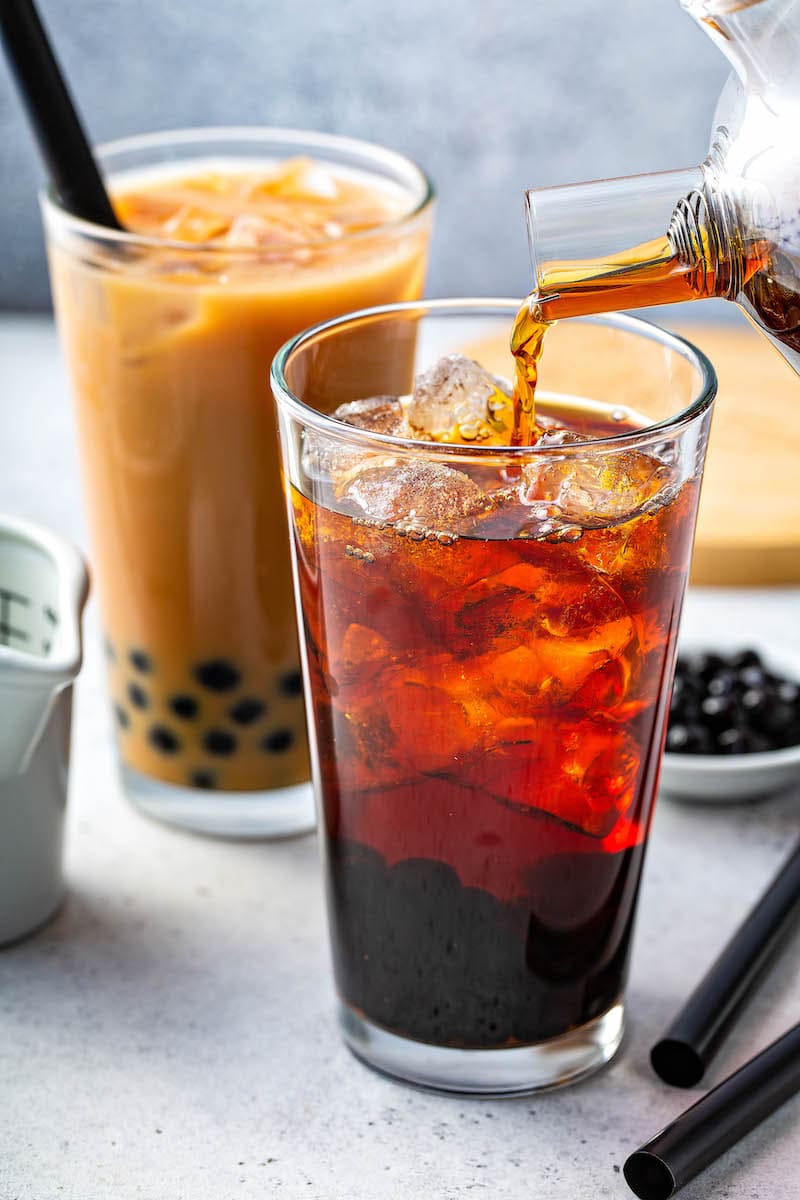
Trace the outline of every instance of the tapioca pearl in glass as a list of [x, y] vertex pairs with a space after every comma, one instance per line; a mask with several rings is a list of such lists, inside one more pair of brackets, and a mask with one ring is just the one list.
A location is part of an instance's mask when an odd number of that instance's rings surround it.
[[[201, 646], [176, 654], [158, 640], [131, 637], [128, 631], [115, 629], [111, 638], [116, 658], [107, 664], [113, 698], [127, 713], [129, 725], [114, 728], [124, 769], [146, 782], [129, 784], [148, 791], [158, 782], [194, 791], [193, 771], [210, 771], [214, 779], [208, 784], [201, 775], [197, 790], [229, 794], [263, 792], [266, 806], [272, 790], [304, 785], [307, 778], [302, 687], [293, 655], [271, 664], [259, 654], [245, 654], [240, 647]], [[283, 729], [291, 731], [292, 741], [284, 736], [267, 752], [262, 745], [265, 736]], [[152, 737], [153, 726], [165, 726], [181, 745], [173, 751], [169, 738]], [[131, 658], [136, 650], [148, 656], [150, 672], [142, 671], [145, 661]], [[224, 735], [204, 745], [204, 738], [213, 729]], [[136, 688], [133, 701], [127, 689]], [[186, 797], [187, 810], [194, 803]], [[235, 739], [234, 748], [225, 734]]]
[[288, 728], [279, 728], [266, 735], [261, 743], [263, 750], [269, 754], [278, 755], [285, 753], [291, 748], [295, 741], [295, 732]]
[[153, 668], [152, 660], [148, 654], [143, 650], [136, 648], [132, 648], [128, 653], [128, 660], [130, 665], [135, 671], [145, 674], [150, 673]]
[[265, 715], [267, 708], [266, 703], [255, 697], [244, 697], [233, 705], [228, 711], [228, 718], [236, 724], [244, 727], [252, 725]]
[[222, 757], [229, 757], [235, 754], [238, 745], [236, 737], [226, 729], [212, 728], [203, 735], [202, 744], [207, 753]]
[[130, 726], [130, 717], [126, 709], [120, 703], [115, 703], [113, 707], [114, 714], [117, 726], [121, 730], [127, 730]]
[[226, 693], [232, 691], [241, 683], [241, 671], [227, 659], [217, 658], [198, 663], [194, 668], [192, 673], [197, 682], [204, 688], [215, 693]]
[[132, 682], [128, 684], [127, 693], [130, 704], [135, 708], [140, 710], [144, 710], [148, 708], [150, 704], [150, 699], [146, 690], [138, 683]]
[[167, 726], [157, 723], [148, 730], [148, 741], [153, 748], [165, 755], [175, 755], [181, 750], [181, 742], [178, 736]]
[[195, 697], [187, 693], [179, 693], [170, 696], [167, 702], [169, 708], [174, 715], [182, 720], [189, 721], [196, 719], [200, 711], [200, 703]]
[[217, 777], [213, 771], [202, 769], [197, 769], [190, 772], [188, 782], [190, 787], [206, 790], [213, 790], [218, 786]]
[[279, 678], [278, 683], [278, 690], [284, 697], [298, 697], [302, 696], [303, 690], [302, 676], [300, 670], [292, 670], [284, 672]]

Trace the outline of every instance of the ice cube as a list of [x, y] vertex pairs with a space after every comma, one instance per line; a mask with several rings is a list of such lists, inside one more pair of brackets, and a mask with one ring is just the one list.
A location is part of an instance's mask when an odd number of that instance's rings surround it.
[[[312, 430], [305, 430], [302, 463], [305, 474], [313, 478], [331, 480], [341, 484], [343, 475], [364, 463], [364, 453], [342, 442]], [[400, 400], [392, 396], [377, 396], [351, 401], [338, 406], [331, 416], [345, 423], [364, 430], [401, 437], [410, 437], [410, 432]]]
[[430, 370], [417, 376], [412, 396], [407, 409], [408, 420], [415, 433], [436, 441], [462, 443], [509, 444], [513, 428], [513, 412], [510, 387], [506, 382], [487, 372], [476, 362], [460, 354], [443, 356]]
[[345, 444], [308, 428], [303, 434], [301, 463], [303, 471], [308, 478], [321, 482], [330, 482], [336, 480], [357, 466], [359, 459], [358, 453]]
[[185, 204], [168, 220], [164, 224], [162, 228], [163, 235], [173, 240], [197, 243], [204, 243], [220, 237], [228, 231], [229, 221], [227, 217], [210, 209], [202, 208], [196, 205]]
[[341, 499], [374, 522], [393, 525], [421, 537], [457, 531], [463, 522], [485, 511], [490, 505], [488, 498], [468, 475], [436, 462], [396, 462], [377, 465], [367, 465], [350, 474], [339, 493]]
[[[353, 622], [348, 627], [343, 637], [340, 652], [342, 664], [348, 672], [357, 669], [367, 662], [390, 662], [392, 658], [392, 648], [390, 642], [378, 632], [366, 626]], [[332, 654], [336, 653], [335, 647]]]
[[421, 665], [401, 664], [383, 671], [380, 677], [380, 689], [372, 689], [370, 710], [373, 716], [379, 714], [391, 730], [392, 755], [401, 768], [420, 774], [445, 772], [482, 750], [484, 730], [474, 723], [462, 697], [441, 682], [455, 670], [450, 656], [444, 654]]
[[342, 404], [332, 414], [334, 418], [361, 429], [378, 433], [401, 437], [410, 437], [410, 431], [401, 401], [395, 396], [376, 396], [356, 400]]
[[472, 768], [470, 781], [503, 804], [522, 814], [545, 813], [590, 836], [599, 839], [608, 837], [635, 802], [640, 760], [637, 745], [624, 728], [598, 717], [577, 725], [552, 713], [546, 717], [514, 718], [499, 722], [495, 727], [496, 743]]
[[286, 161], [282, 166], [278, 177], [272, 181], [270, 190], [275, 194], [288, 198], [299, 199], [309, 198], [313, 199], [334, 200], [339, 196], [339, 188], [335, 176], [323, 165], [312, 160], [300, 157]]
[[256, 248], [276, 246], [301, 246], [306, 239], [306, 235], [300, 227], [288, 220], [249, 213], [237, 215], [232, 222], [224, 240], [227, 245], [245, 248]]
[[651, 511], [671, 496], [675, 481], [675, 471], [660, 458], [638, 451], [621, 448], [617, 450], [587, 448], [585, 453], [573, 448], [591, 439], [562, 428], [544, 430], [537, 443], [537, 448], [568, 448], [564, 455], [534, 455], [532, 460], [523, 470], [522, 501], [531, 506], [550, 506], [557, 511], [550, 515], [555, 529], [567, 523], [585, 529], [605, 527], [621, 523], [643, 512]]

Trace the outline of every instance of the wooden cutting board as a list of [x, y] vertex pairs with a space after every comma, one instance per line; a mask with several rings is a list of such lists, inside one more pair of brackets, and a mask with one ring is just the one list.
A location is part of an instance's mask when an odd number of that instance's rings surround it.
[[706, 585], [758, 585], [800, 582], [800, 378], [769, 343], [743, 318], [724, 326], [685, 325], [680, 331], [707, 354], [718, 373], [719, 389], [713, 419], [699, 513], [691, 582]]

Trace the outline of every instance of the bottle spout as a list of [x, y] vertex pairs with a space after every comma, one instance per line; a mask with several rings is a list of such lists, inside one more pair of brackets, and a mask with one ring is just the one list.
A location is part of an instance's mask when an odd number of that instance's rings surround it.
[[720, 294], [719, 255], [713, 241], [714, 221], [702, 202], [706, 194], [706, 170], [701, 165], [695, 168], [528, 191], [524, 200], [534, 283], [533, 297], [544, 320], [689, 300]]

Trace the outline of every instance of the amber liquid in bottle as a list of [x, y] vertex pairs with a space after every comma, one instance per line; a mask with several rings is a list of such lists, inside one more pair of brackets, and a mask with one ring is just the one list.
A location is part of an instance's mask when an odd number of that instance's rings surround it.
[[[722, 263], [712, 230], [703, 240], [695, 261], [688, 262], [676, 252], [669, 235], [635, 247], [615, 257], [614, 261], [583, 260], [547, 264], [547, 292], [530, 294], [520, 308], [512, 331], [511, 348], [515, 360], [514, 403], [514, 443], [523, 445], [535, 442], [539, 432], [535, 423], [535, 388], [547, 331], [557, 320], [615, 310], [662, 305], [729, 294], [730, 264]], [[779, 343], [779, 349], [800, 374], [800, 262], [793, 264], [796, 290], [778, 281], [774, 268], [778, 251], [762, 241], [738, 247], [742, 286], [736, 298], [758, 326]], [[781, 272], [784, 281], [787, 277], [785, 260]]]

